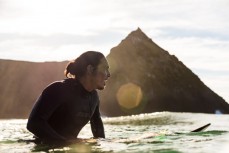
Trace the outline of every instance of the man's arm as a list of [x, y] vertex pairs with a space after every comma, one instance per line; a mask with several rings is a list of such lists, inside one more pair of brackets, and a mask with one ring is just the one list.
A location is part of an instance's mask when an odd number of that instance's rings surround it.
[[105, 135], [103, 123], [101, 118], [99, 108], [99, 104], [96, 108], [94, 113], [90, 121], [91, 127], [92, 132], [94, 137], [97, 138], [105, 138]]
[[60, 85], [59, 83], [55, 83], [46, 88], [41, 95], [37, 101], [32, 111], [28, 120], [27, 127], [27, 129], [37, 136], [38, 137], [44, 140], [55, 142], [53, 141], [66, 141], [66, 139], [62, 136], [57, 133], [48, 123], [48, 120], [52, 114], [61, 103], [61, 101], [59, 98]]

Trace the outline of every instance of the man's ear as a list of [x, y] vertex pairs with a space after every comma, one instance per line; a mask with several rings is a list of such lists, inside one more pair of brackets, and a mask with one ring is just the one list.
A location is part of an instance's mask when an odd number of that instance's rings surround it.
[[92, 74], [94, 71], [94, 67], [92, 65], [88, 65], [87, 68], [87, 73]]

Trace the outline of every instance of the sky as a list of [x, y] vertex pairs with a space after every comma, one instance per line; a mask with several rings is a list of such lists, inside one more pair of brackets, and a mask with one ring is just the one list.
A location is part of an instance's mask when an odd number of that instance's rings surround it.
[[196, 74], [210, 88], [219, 95], [229, 102], [229, 21], [229, 0], [126, 0], [0, 0], [0, 59], [7, 59], [29, 61], [39, 62], [48, 61], [57, 61], [70, 60], [74, 59], [83, 52], [89, 50], [96, 50], [108, 55], [111, 48], [116, 46], [132, 31], [140, 27], [145, 34], [161, 47], [174, 55]]

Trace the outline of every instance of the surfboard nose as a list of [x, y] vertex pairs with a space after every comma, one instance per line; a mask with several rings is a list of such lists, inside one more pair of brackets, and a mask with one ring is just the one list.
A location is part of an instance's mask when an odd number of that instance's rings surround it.
[[205, 125], [196, 129], [191, 131], [192, 132], [199, 132], [203, 131], [211, 125], [211, 123], [209, 123]]

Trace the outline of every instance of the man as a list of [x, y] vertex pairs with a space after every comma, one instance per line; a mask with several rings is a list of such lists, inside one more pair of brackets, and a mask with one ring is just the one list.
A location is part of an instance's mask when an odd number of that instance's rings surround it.
[[106, 59], [102, 53], [93, 51], [88, 51], [79, 56], [77, 59], [67, 65], [65, 72], [67, 79], [60, 81], [55, 82], [46, 87], [36, 102], [30, 115], [27, 125], [27, 129], [43, 142], [50, 143], [58, 143], [73, 142], [77, 140], [77, 137], [81, 129], [90, 121], [92, 133], [95, 138], [105, 138], [104, 129], [100, 114], [99, 107], [99, 98], [96, 89], [102, 90], [105, 86], [107, 81], [110, 76], [109, 67], [108, 63]]

